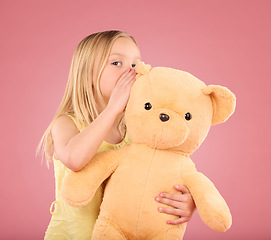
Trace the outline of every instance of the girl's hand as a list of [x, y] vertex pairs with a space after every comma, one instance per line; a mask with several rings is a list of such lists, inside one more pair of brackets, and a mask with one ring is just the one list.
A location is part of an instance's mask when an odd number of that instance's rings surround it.
[[119, 114], [123, 112], [127, 104], [130, 94], [131, 88], [136, 79], [136, 74], [137, 74], [134, 69], [129, 68], [121, 75], [112, 92], [107, 106], [117, 112], [117, 114]]
[[176, 225], [184, 223], [189, 221], [192, 217], [194, 211], [196, 207], [193, 199], [188, 189], [181, 185], [179, 186], [174, 186], [175, 189], [183, 193], [181, 194], [176, 194], [162, 193], [157, 197], [154, 199], [157, 201], [164, 204], [174, 207], [173, 209], [171, 208], [165, 208], [159, 207], [158, 210], [159, 212], [178, 216], [181, 218], [174, 220], [168, 220], [167, 223], [170, 224]]

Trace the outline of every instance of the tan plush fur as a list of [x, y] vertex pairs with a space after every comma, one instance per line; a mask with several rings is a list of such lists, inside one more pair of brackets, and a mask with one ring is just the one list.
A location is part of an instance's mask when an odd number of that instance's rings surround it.
[[[236, 99], [233, 93], [225, 87], [214, 85], [207, 86], [196, 77], [184, 71], [163, 67], [153, 67], [142, 62], [136, 65], [137, 79], [132, 88], [125, 115], [127, 127], [132, 143], [118, 150], [109, 150], [96, 154], [86, 167], [80, 171], [71, 173], [65, 180], [62, 190], [62, 196], [70, 205], [77, 206], [86, 205], [93, 197], [97, 188], [109, 177], [106, 187], [99, 217], [95, 226], [92, 239], [102, 240], [131, 239], [142, 239], [146, 240], [163, 239], [182, 239], [186, 228], [186, 224], [176, 225], [170, 225], [165, 222], [169, 219], [177, 219], [177, 216], [159, 213], [156, 209], [160, 206], [169, 207], [153, 200], [162, 192], [177, 193], [173, 186], [177, 184], [186, 186], [192, 195], [197, 207], [200, 216], [206, 225], [217, 231], [226, 231], [231, 225], [232, 219], [228, 206], [211, 181], [201, 173], [197, 172], [194, 164], [189, 156], [199, 147], [206, 137], [211, 126], [215, 124], [225, 122], [235, 110]], [[185, 117], [188, 112], [193, 117], [188, 121]], [[144, 105], [149, 102], [152, 107], [147, 110]], [[166, 114], [169, 118], [165, 120], [160, 114]]]

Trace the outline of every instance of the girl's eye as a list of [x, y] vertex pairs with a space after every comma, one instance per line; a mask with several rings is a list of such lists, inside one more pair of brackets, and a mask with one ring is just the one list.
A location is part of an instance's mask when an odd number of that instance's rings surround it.
[[[122, 62], [114, 62], [111, 64], [118, 66], [119, 66], [118, 63], [122, 64], [120, 63]], [[116, 65], [116, 63], [117, 63], [117, 64]]]
[[[120, 66], [121, 64], [122, 63], [117, 61], [112, 63], [112, 64], [116, 66]], [[133, 69], [136, 65], [137, 64], [132, 64]]]

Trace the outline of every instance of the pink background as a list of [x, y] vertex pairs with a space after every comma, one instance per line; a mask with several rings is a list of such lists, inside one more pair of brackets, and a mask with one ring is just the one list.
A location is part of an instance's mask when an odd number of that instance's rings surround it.
[[49, 207], [54, 198], [54, 181], [53, 168], [47, 169], [46, 164], [41, 164], [41, 157], [35, 157], [35, 150], [40, 139], [55, 113], [64, 93], [73, 52], [81, 39], [94, 32], [112, 29], [118, 29], [126, 31], [135, 37], [140, 47], [143, 61], [154, 66], [165, 66], [188, 71], [206, 83], [226, 86], [236, 94], [237, 100], [236, 112], [226, 123], [214, 126], [203, 144], [191, 157], [195, 161], [197, 168], [213, 181], [229, 205], [233, 216], [233, 224], [231, 229], [225, 233], [218, 233], [205, 226], [196, 213], [188, 226], [185, 239], [271, 239], [270, 216], [270, 166], [270, 120], [271, 54], [270, 1], [257, 0], [193, 1], [121, 1], [33, 1], [1, 1], [0, 15], [1, 35], [1, 86], [0, 90], [1, 114], [1, 172], [0, 176], [1, 198], [1, 214], [0, 239], [42, 239], [50, 219]]

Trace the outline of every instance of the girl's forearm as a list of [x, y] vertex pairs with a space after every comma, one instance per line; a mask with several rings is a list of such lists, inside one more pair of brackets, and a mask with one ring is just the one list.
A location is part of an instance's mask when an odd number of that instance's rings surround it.
[[98, 117], [82, 131], [70, 139], [66, 146], [67, 158], [67, 164], [70, 169], [74, 171], [78, 171], [84, 167], [92, 158], [96, 153], [109, 131], [111, 129], [118, 114], [110, 108], [106, 107], [104, 111], [100, 113]]

